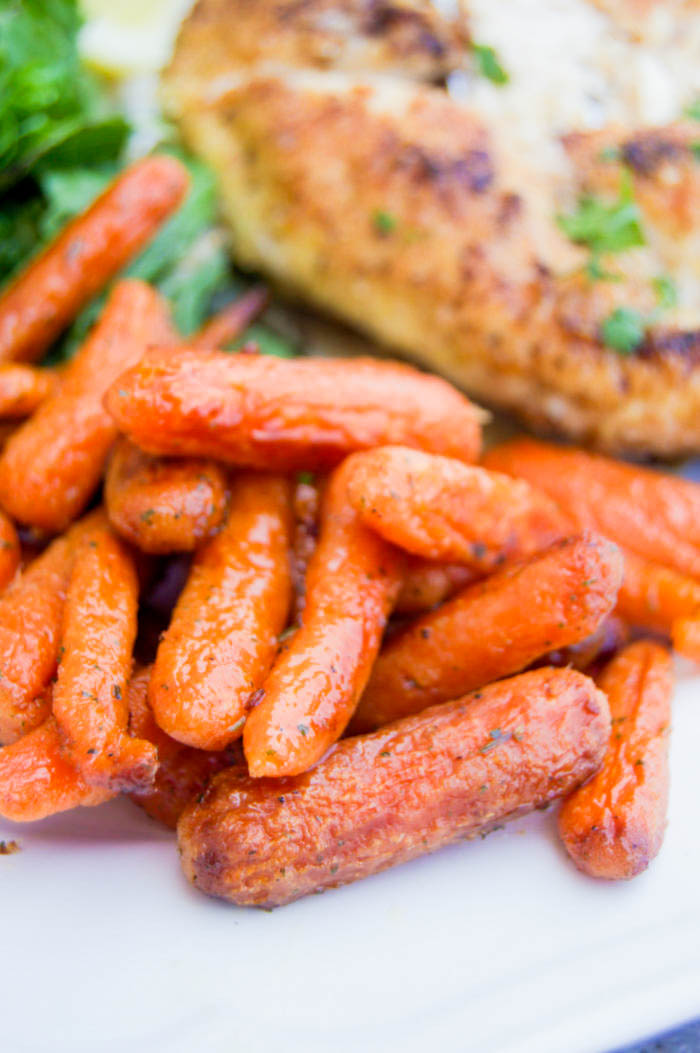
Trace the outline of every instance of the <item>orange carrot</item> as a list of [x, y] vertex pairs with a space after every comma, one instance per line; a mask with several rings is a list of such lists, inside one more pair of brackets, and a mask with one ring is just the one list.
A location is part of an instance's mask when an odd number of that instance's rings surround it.
[[57, 381], [57, 374], [54, 370], [13, 363], [0, 364], [0, 419], [13, 419], [29, 416], [53, 391]]
[[66, 747], [66, 755], [92, 785], [116, 790], [146, 788], [152, 783], [157, 761], [156, 750], [148, 743], [127, 736], [128, 708], [126, 688], [131, 669], [133, 644], [135, 639], [138, 596], [138, 583], [134, 565], [123, 544], [112, 535], [105, 521], [103, 527], [81, 544], [76, 554], [65, 604], [62, 639], [62, 652], [52, 706]]
[[121, 371], [140, 357], [147, 345], [161, 343], [172, 338], [167, 306], [156, 291], [140, 281], [122, 281], [115, 287], [99, 321], [78, 353], [66, 369], [57, 392], [46, 400], [32, 417], [12, 435], [0, 456], [0, 501], [16, 519], [54, 532], [64, 529], [84, 508], [97, 487], [111, 445], [117, 433], [114, 423], [102, 405], [102, 396], [111, 382]]
[[700, 583], [670, 568], [651, 562], [623, 549], [625, 560], [625, 576], [618, 596], [617, 610], [624, 619], [633, 626], [670, 637], [676, 620], [692, 618], [700, 612]]
[[183, 165], [171, 156], [157, 156], [142, 160], [125, 171], [97, 200], [87, 211], [69, 223], [44, 252], [25, 269], [0, 297], [0, 361], [38, 359], [87, 302], [106, 284], [151, 237], [165, 218], [177, 207], [187, 189], [188, 175]]
[[121, 436], [114, 445], [107, 467], [104, 493], [107, 512], [114, 529], [138, 548], [148, 553], [166, 553], [192, 550], [219, 528], [225, 516], [227, 499], [227, 480], [225, 472], [214, 462], [193, 459], [164, 460], [145, 453]]
[[333, 467], [348, 453], [386, 443], [399, 443], [453, 456], [469, 462], [479, 455], [481, 412], [446, 382], [395, 362], [359, 358], [350, 360], [315, 358], [280, 359], [267, 356], [174, 348], [151, 351], [112, 386], [105, 402], [120, 429], [146, 451], [172, 456], [204, 456], [243, 466], [277, 470]]
[[472, 583], [480, 577], [474, 570], [460, 564], [444, 563], [428, 561], [415, 557], [406, 557], [402, 582], [395, 608], [395, 613], [404, 615], [421, 614], [449, 599], [461, 589]]
[[382, 634], [400, 586], [401, 566], [397, 551], [362, 524], [347, 499], [347, 475], [345, 463], [332, 474], [323, 497], [319, 541], [308, 568], [303, 622], [278, 658], [244, 727], [244, 750], [252, 777], [296, 775], [312, 766], [341, 735], [364, 688], [381, 642]]
[[594, 529], [648, 560], [673, 568], [683, 574], [700, 579], [700, 486], [673, 476], [623, 463], [575, 449], [563, 448], [529, 439], [517, 439], [494, 448], [487, 453], [483, 462], [489, 468], [525, 479], [548, 494], [576, 524], [578, 529]]
[[623, 572], [622, 558], [615, 544], [593, 534], [557, 543], [544, 553], [467, 588], [438, 609], [419, 618], [390, 640], [376, 662], [364, 695], [350, 726], [352, 732], [366, 731], [514, 673], [532, 664], [542, 654], [574, 643], [590, 635], [613, 607]]
[[254, 286], [240, 297], [234, 300], [205, 323], [199, 331], [191, 338], [190, 346], [208, 349], [218, 349], [223, 348], [241, 335], [251, 323], [266, 307], [269, 299], [268, 290], [263, 286]]
[[20, 544], [17, 532], [11, 519], [0, 509], [0, 590], [4, 589], [13, 579], [20, 565], [21, 553]]
[[113, 795], [110, 791], [89, 786], [80, 771], [64, 756], [57, 724], [53, 717], [49, 717], [42, 724], [13, 744], [0, 749], [0, 815], [13, 822], [27, 822], [39, 820], [53, 814], [80, 806], [98, 805]]
[[449, 458], [432, 455], [404, 447], [385, 446], [352, 455], [348, 469], [348, 496], [363, 521], [387, 540], [413, 554], [428, 559], [461, 562], [485, 574], [504, 562], [526, 558], [567, 534], [567, 522], [551, 499], [535, 490], [528, 483]]
[[566, 800], [559, 815], [559, 832], [567, 850], [578, 867], [591, 876], [610, 879], [629, 879], [644, 870], [660, 849], [665, 828], [669, 778], [668, 761], [668, 737], [673, 676], [670, 654], [663, 648], [649, 641], [638, 641], [625, 649], [606, 667], [597, 683], [608, 697], [612, 722], [612, 734], [602, 767], [593, 777]]
[[228, 518], [222, 531], [196, 554], [185, 588], [176, 605], [170, 625], [158, 649], [148, 697], [159, 726], [176, 740], [201, 749], [222, 749], [242, 732], [248, 700], [261, 686], [276, 654], [278, 637], [285, 626], [291, 600], [289, 550], [292, 534], [291, 486], [283, 477], [243, 474], [234, 481]]

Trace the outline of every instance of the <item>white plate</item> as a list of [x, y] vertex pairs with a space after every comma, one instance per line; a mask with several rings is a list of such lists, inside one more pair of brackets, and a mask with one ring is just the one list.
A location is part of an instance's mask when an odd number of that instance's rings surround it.
[[700, 845], [697, 802], [700, 797], [700, 677], [681, 678], [673, 711], [671, 818], [662, 852], [646, 873], [629, 884], [597, 883], [578, 874], [556, 842], [552, 811], [528, 817], [480, 841], [460, 845], [357, 884], [268, 913], [226, 906], [191, 890], [181, 876], [172, 837], [126, 800], [61, 816], [24, 828], [0, 820], [0, 838], [18, 838], [22, 851], [0, 859], [2, 1049], [10, 1053], [200, 1053], [374, 1053], [452, 1051], [554, 1053], [607, 1050], [700, 1013]]

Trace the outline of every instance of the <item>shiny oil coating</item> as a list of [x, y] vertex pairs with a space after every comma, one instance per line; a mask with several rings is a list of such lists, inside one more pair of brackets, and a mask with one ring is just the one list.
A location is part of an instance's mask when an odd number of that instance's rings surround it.
[[244, 730], [244, 748], [251, 775], [256, 777], [298, 774], [313, 765], [342, 734], [366, 683], [382, 639], [383, 631], [401, 583], [401, 563], [396, 550], [362, 525], [347, 498], [347, 461], [331, 477], [323, 497], [318, 545], [310, 562], [306, 578], [306, 593], [302, 624], [283, 649], [263, 687], [263, 694], [250, 714]]
[[457, 839], [472, 837], [496, 821], [535, 807], [570, 790], [596, 771], [605, 751], [610, 729], [607, 701], [591, 680], [576, 671], [541, 669], [486, 687], [482, 691], [430, 709], [369, 735], [342, 740], [330, 755], [308, 773], [281, 780], [255, 780], [235, 769], [217, 775], [201, 800], [190, 805], [179, 822], [178, 837], [184, 873], [201, 891], [242, 905], [277, 906], [316, 891], [354, 881], [436, 849]]
[[570, 532], [565, 518], [551, 499], [525, 482], [475, 466], [468, 466], [456, 460], [402, 447], [387, 446], [353, 455], [348, 476], [348, 496], [364, 522], [389, 541], [415, 555], [430, 559], [461, 562], [485, 574], [506, 561], [528, 557]]
[[21, 552], [19, 538], [12, 520], [0, 508], [0, 590], [10, 584], [19, 567]]
[[0, 457], [0, 502], [18, 520], [52, 532], [63, 530], [85, 507], [98, 485], [109, 449], [117, 433], [114, 423], [102, 404], [102, 397], [109, 384], [126, 368], [138, 360], [148, 345], [167, 343], [173, 335], [166, 303], [154, 289], [139, 280], [120, 281], [113, 289], [99, 321], [66, 369], [58, 390], [41, 405], [34, 415], [12, 435]]
[[675, 568], [681, 573], [700, 578], [700, 488], [694, 483], [652, 470], [618, 462], [577, 449], [567, 449], [530, 439], [517, 439], [492, 449], [484, 456], [484, 464], [489, 468], [522, 478], [549, 494], [576, 523], [579, 529], [595, 529], [644, 558]]
[[465, 589], [441, 607], [421, 617], [388, 642], [378, 659], [351, 726], [352, 731], [367, 731], [521, 670], [550, 650], [570, 645], [589, 636], [613, 607], [622, 576], [623, 560], [615, 544], [592, 534], [556, 543], [545, 553]]
[[291, 600], [290, 548], [293, 528], [291, 483], [280, 476], [244, 473], [234, 479], [228, 518], [221, 532], [197, 553], [184, 589], [176, 605], [170, 625], [159, 647], [149, 690], [150, 703], [159, 726], [178, 741], [203, 749], [221, 749], [242, 732], [248, 700], [261, 686], [276, 654], [278, 638], [285, 626]]
[[334, 467], [349, 452], [389, 443], [399, 443], [472, 461], [478, 456], [480, 443], [480, 412], [463, 396], [443, 380], [394, 362], [363, 358], [349, 360], [316, 358], [283, 360], [267, 356], [172, 348], [151, 351], [114, 383], [105, 401], [117, 425], [139, 446], [153, 453], [211, 457], [237, 465], [284, 470]]
[[602, 767], [586, 785], [577, 790], [565, 801], [559, 816], [559, 831], [567, 850], [578, 867], [591, 876], [612, 879], [630, 878], [644, 870], [660, 849], [665, 828], [669, 780], [668, 741], [673, 674], [670, 654], [663, 648], [646, 640], [629, 645], [607, 666], [597, 682], [609, 699], [612, 724], [612, 734]]
[[158, 554], [192, 550], [220, 527], [226, 512], [228, 486], [225, 472], [215, 462], [198, 459], [160, 459], [146, 453], [121, 436], [115, 444], [108, 463], [105, 479], [105, 503], [110, 522], [117, 532], [143, 551]]
[[700, 582], [673, 569], [645, 559], [628, 550], [623, 550], [625, 562], [624, 580], [617, 599], [617, 611], [631, 625], [670, 637], [676, 620], [695, 617], [700, 611]]
[[55, 370], [14, 363], [5, 363], [0, 365], [0, 419], [11, 419], [20, 418], [30, 415], [37, 407], [52, 391], [57, 381], [57, 374]]
[[53, 698], [53, 711], [60, 728], [67, 756], [83, 774], [91, 785], [112, 789], [131, 789], [151, 784], [157, 764], [157, 752], [150, 744], [127, 736], [128, 714], [127, 685], [131, 670], [138, 604], [138, 581], [133, 561], [124, 546], [110, 531], [105, 521], [103, 527], [81, 544], [76, 554], [65, 604], [62, 635], [62, 651]]
[[144, 159], [125, 171], [87, 211], [68, 224], [42, 255], [27, 267], [0, 297], [0, 361], [38, 359], [87, 302], [122, 268], [180, 202], [188, 186], [187, 170], [174, 157], [160, 156]]
[[407, 556], [404, 562], [404, 570], [401, 587], [396, 601], [395, 612], [399, 614], [421, 614], [450, 598], [461, 589], [472, 583], [481, 576], [462, 564], [435, 562]]

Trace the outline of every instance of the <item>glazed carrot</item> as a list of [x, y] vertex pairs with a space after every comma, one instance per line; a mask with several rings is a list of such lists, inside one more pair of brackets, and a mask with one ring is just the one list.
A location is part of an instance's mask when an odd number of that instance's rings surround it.
[[613, 608], [622, 575], [622, 557], [614, 544], [596, 535], [586, 535], [557, 543], [542, 554], [466, 588], [441, 607], [416, 620], [390, 640], [379, 657], [351, 725], [351, 732], [369, 730], [523, 669], [549, 650], [565, 647], [589, 636]]
[[186, 808], [177, 829], [183, 872], [201, 891], [245, 906], [273, 907], [324, 889], [342, 885], [433, 851], [449, 843], [488, 831], [496, 823], [544, 804], [577, 786], [599, 768], [611, 732], [606, 699], [591, 680], [577, 671], [544, 669], [523, 674], [398, 722], [371, 735], [345, 739], [312, 770], [287, 780], [256, 780], [235, 768], [217, 775], [201, 798]]
[[625, 648], [606, 668], [597, 682], [609, 699], [612, 724], [612, 734], [602, 767], [586, 785], [575, 791], [564, 803], [559, 816], [559, 833], [569, 854], [580, 869], [593, 877], [628, 880], [643, 871], [660, 850], [665, 828], [669, 778], [668, 761], [668, 737], [673, 676], [670, 654], [666, 649], [647, 641], [639, 641]]
[[9, 517], [0, 509], [0, 590], [4, 589], [12, 580], [20, 565], [21, 551], [19, 539], [14, 525]]
[[630, 641], [630, 630], [627, 624], [613, 613], [604, 619], [598, 627], [591, 634], [580, 641], [569, 646], [548, 652], [534, 663], [537, 667], [548, 665], [555, 666], [569, 666], [593, 675], [592, 669], [598, 668], [601, 664], [610, 660], [612, 656]]
[[158, 651], [149, 690], [149, 700], [160, 728], [179, 741], [201, 749], [222, 749], [242, 732], [249, 697], [260, 689], [274, 659], [279, 635], [285, 627], [291, 601], [291, 584], [289, 552], [292, 536], [291, 484], [281, 476], [250, 474], [240, 474], [233, 482], [230, 510], [224, 527], [218, 535], [199, 550]]
[[113, 795], [110, 791], [89, 786], [81, 774], [64, 755], [57, 725], [53, 717], [48, 717], [42, 724], [13, 744], [0, 749], [0, 816], [15, 822], [31, 822], [74, 807], [98, 805]]
[[8, 363], [0, 365], [0, 419], [14, 419], [28, 416], [53, 392], [57, 379], [56, 371], [46, 368], [39, 368], [21, 364]]
[[129, 280], [115, 286], [99, 321], [80, 350], [67, 367], [57, 392], [43, 403], [32, 417], [13, 434], [0, 456], [0, 501], [17, 520], [54, 532], [61, 530], [83, 510], [97, 486], [111, 445], [117, 433], [114, 423], [102, 405], [102, 396], [109, 385], [120, 372], [143, 354], [145, 347], [172, 338], [167, 306], [157, 292], [142, 282]]
[[446, 382], [395, 362], [358, 358], [352, 360], [315, 358], [279, 359], [267, 356], [172, 348], [151, 351], [110, 388], [105, 402], [120, 429], [142, 448], [154, 453], [211, 457], [237, 465], [276, 470], [334, 467], [349, 452], [387, 443], [399, 443], [471, 461], [479, 455], [481, 412]]
[[700, 612], [700, 583], [672, 569], [644, 559], [631, 552], [623, 550], [625, 559], [625, 576], [618, 596], [617, 611], [631, 625], [670, 637], [674, 623], [679, 619], [691, 618]]
[[696, 662], [700, 662], [700, 615], [688, 618], [680, 618], [673, 623], [672, 630], [672, 641], [674, 649], [680, 654]]
[[225, 516], [227, 499], [227, 480], [225, 472], [214, 462], [194, 459], [164, 460], [146, 454], [124, 437], [119, 437], [114, 445], [107, 467], [104, 492], [105, 504], [110, 521], [116, 531], [141, 550], [152, 553], [166, 553], [192, 550], [219, 528]]
[[415, 557], [407, 557], [404, 562], [404, 572], [401, 586], [395, 607], [395, 613], [407, 615], [414, 614], [422, 614], [450, 598], [467, 585], [471, 584], [480, 577], [473, 569], [457, 564], [428, 561]]
[[133, 673], [128, 688], [128, 697], [130, 717], [129, 726], [132, 735], [150, 741], [158, 750], [158, 768], [153, 786], [148, 790], [131, 794], [131, 799], [156, 820], [174, 829], [181, 813], [189, 802], [204, 791], [211, 777], [219, 771], [236, 763], [242, 763], [242, 752], [239, 744], [234, 744], [231, 749], [215, 752], [197, 750], [177, 742], [160, 729], [154, 718], [147, 699], [148, 684], [151, 674], [151, 666]]
[[0, 361], [39, 359], [80, 310], [128, 261], [151, 237], [162, 222], [179, 204], [187, 188], [188, 176], [185, 167], [173, 157], [158, 156], [144, 159], [127, 169], [97, 200], [87, 211], [69, 223], [44, 252], [25, 269], [0, 297]]
[[295, 775], [312, 766], [341, 735], [361, 695], [380, 646], [383, 630], [401, 584], [401, 562], [395, 550], [361, 523], [347, 499], [346, 463], [332, 474], [323, 497], [319, 541], [308, 568], [303, 622], [275, 662], [244, 728], [244, 750], [252, 777]]
[[201, 329], [191, 338], [190, 346], [211, 349], [223, 348], [241, 335], [268, 304], [269, 296], [267, 289], [263, 286], [255, 286], [229, 304], [205, 323]]
[[138, 600], [138, 582], [133, 562], [122, 543], [112, 535], [106, 522], [78, 547], [66, 598], [62, 635], [62, 651], [53, 698], [53, 710], [62, 735], [67, 757], [82, 773], [90, 785], [117, 790], [146, 788], [152, 783], [157, 762], [156, 750], [148, 743], [127, 736], [128, 708], [126, 689], [131, 669]]
[[461, 562], [484, 574], [495, 569], [506, 560], [514, 561], [534, 554], [568, 533], [566, 520], [552, 500], [531, 487], [527, 482], [448, 458], [396, 446], [385, 446], [352, 455], [348, 469], [348, 497], [364, 523], [387, 540], [413, 554], [428, 559]]
[[65, 535], [55, 541], [23, 570], [0, 597], [0, 745], [11, 743], [43, 722], [49, 714], [49, 702], [44, 690], [56, 670], [65, 597], [71, 572], [76, 546], [93, 531], [100, 518], [94, 512], [79, 522]]
[[655, 471], [623, 463], [575, 449], [563, 448], [529, 439], [518, 439], [494, 448], [482, 460], [488, 468], [525, 479], [548, 494], [576, 524], [578, 529], [594, 529], [648, 560], [673, 568], [681, 573], [700, 579], [700, 488], [697, 484]]

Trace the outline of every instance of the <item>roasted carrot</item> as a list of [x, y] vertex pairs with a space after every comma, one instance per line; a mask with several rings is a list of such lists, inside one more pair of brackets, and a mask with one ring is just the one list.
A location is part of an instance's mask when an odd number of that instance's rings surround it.
[[97, 200], [87, 211], [68, 224], [42, 254], [25, 269], [0, 297], [0, 361], [38, 359], [87, 302], [106, 284], [151, 237], [165, 218], [177, 207], [187, 189], [188, 175], [183, 165], [172, 157], [158, 156], [144, 159], [126, 170]]
[[700, 612], [700, 583], [670, 568], [651, 562], [623, 549], [625, 560], [625, 572], [617, 603], [618, 613], [632, 626], [671, 637], [673, 625], [678, 619], [691, 618]]
[[416, 620], [390, 640], [379, 657], [351, 725], [351, 732], [370, 730], [523, 669], [549, 650], [565, 647], [589, 636], [613, 607], [622, 576], [622, 558], [615, 544], [593, 534], [556, 543], [542, 554], [466, 588], [441, 607]]
[[66, 369], [57, 392], [43, 403], [34, 415], [12, 435], [0, 456], [0, 501], [17, 520], [54, 532], [64, 529], [84, 508], [97, 487], [111, 445], [117, 433], [114, 423], [102, 405], [102, 396], [111, 382], [121, 371], [140, 357], [148, 345], [160, 343], [172, 338], [167, 306], [157, 292], [142, 282], [130, 280], [116, 284], [99, 321], [78, 353]]
[[460, 564], [445, 563], [424, 560], [417, 557], [407, 557], [404, 561], [404, 571], [400, 590], [395, 606], [395, 613], [404, 615], [421, 614], [449, 599], [461, 589], [477, 580], [481, 576], [472, 569]]
[[113, 795], [110, 791], [90, 786], [79, 771], [64, 755], [57, 725], [53, 717], [48, 717], [41, 725], [11, 745], [0, 748], [0, 816], [15, 822], [27, 822], [39, 820], [53, 814], [80, 806], [98, 805]]
[[630, 630], [628, 624], [613, 613], [604, 619], [590, 635], [571, 645], [551, 651], [538, 658], [535, 664], [538, 667], [548, 665], [560, 667], [569, 666], [592, 675], [597, 668], [611, 659], [613, 655], [630, 641]]
[[157, 725], [147, 699], [148, 685], [152, 670], [148, 667], [135, 671], [129, 683], [128, 694], [130, 718], [129, 727], [133, 736], [150, 741], [158, 750], [158, 768], [153, 786], [146, 791], [131, 794], [131, 799], [156, 820], [174, 829], [181, 813], [189, 802], [204, 791], [211, 777], [223, 769], [237, 763], [242, 763], [242, 751], [239, 744], [235, 744], [229, 749], [215, 752], [198, 750], [184, 745], [171, 738]]
[[23, 570], [0, 597], [0, 745], [11, 743], [43, 722], [49, 714], [49, 701], [44, 690], [56, 670], [65, 597], [71, 572], [76, 546], [92, 532], [99, 520], [94, 512], [79, 522], [65, 535], [55, 541]]
[[149, 352], [136, 367], [127, 371], [109, 390], [105, 402], [119, 427], [139, 446], [153, 453], [210, 457], [237, 465], [276, 470], [334, 467], [349, 452], [387, 443], [399, 443], [471, 461], [479, 455], [481, 412], [446, 382], [395, 362], [359, 358], [350, 360], [315, 358], [279, 359], [267, 356], [173, 348]]
[[12, 363], [0, 364], [0, 420], [28, 417], [53, 391], [57, 381], [57, 372], [51, 369]]
[[21, 549], [16, 529], [10, 518], [0, 509], [0, 590], [4, 589], [13, 579], [20, 565]]
[[665, 828], [668, 793], [668, 738], [673, 675], [670, 655], [666, 649], [648, 641], [638, 641], [625, 649], [605, 668], [597, 683], [608, 698], [612, 723], [612, 734], [602, 767], [586, 785], [578, 789], [565, 801], [559, 816], [559, 831], [568, 852], [578, 867], [591, 876], [612, 879], [629, 879], [644, 870], [660, 849]]
[[103, 525], [78, 547], [66, 598], [62, 634], [62, 651], [53, 698], [53, 711], [59, 726], [67, 756], [91, 785], [115, 790], [145, 788], [152, 784], [157, 762], [156, 750], [149, 743], [128, 736], [128, 707], [126, 688], [131, 670], [138, 600], [138, 582], [134, 564], [125, 547], [111, 532], [105, 520]]
[[241, 335], [253, 321], [266, 307], [269, 299], [268, 290], [263, 286], [255, 286], [229, 304], [205, 323], [201, 329], [191, 338], [190, 346], [208, 349], [218, 349], [223, 348]]
[[464, 563], [484, 575], [508, 560], [514, 561], [534, 554], [568, 533], [566, 520], [552, 500], [525, 482], [450, 458], [433, 455], [404, 447], [386, 446], [352, 455], [348, 469], [348, 496], [364, 523], [392, 543], [415, 555], [430, 559]]
[[525, 479], [548, 494], [576, 524], [578, 529], [594, 529], [646, 559], [672, 568], [683, 574], [700, 579], [700, 486], [667, 474], [623, 463], [575, 449], [563, 448], [529, 439], [517, 439], [492, 449], [485, 455], [483, 463], [489, 468]]
[[169, 627], [159, 647], [149, 690], [149, 700], [160, 728], [179, 741], [201, 749], [222, 749], [242, 733], [248, 700], [261, 687], [276, 654], [278, 638], [285, 626], [291, 601], [291, 578], [289, 552], [292, 536], [291, 484], [282, 477], [249, 473], [238, 476], [233, 483], [230, 510], [223, 530], [196, 554], [186, 585], [177, 603]]
[[495, 823], [542, 805], [574, 788], [599, 768], [611, 730], [606, 699], [591, 680], [577, 671], [544, 669], [520, 675], [391, 725], [371, 735], [345, 739], [311, 771], [283, 780], [256, 780], [235, 768], [217, 775], [201, 798], [186, 808], [177, 829], [183, 872], [201, 891], [245, 906], [275, 907], [312, 892], [345, 884], [433, 851], [449, 843], [488, 831]]
[[145, 453], [123, 437], [118, 437], [107, 464], [104, 493], [105, 504], [110, 521], [117, 532], [144, 552], [165, 553], [192, 550], [219, 528], [225, 516], [227, 500], [227, 481], [225, 472], [214, 462], [194, 459], [164, 460]]
[[303, 622], [279, 656], [244, 727], [244, 750], [252, 777], [295, 775], [307, 769], [340, 737], [365, 686], [381, 642], [384, 627], [401, 584], [401, 564], [398, 552], [362, 524], [347, 498], [346, 462], [333, 473], [324, 492], [318, 545], [308, 567]]

